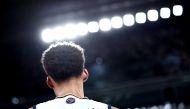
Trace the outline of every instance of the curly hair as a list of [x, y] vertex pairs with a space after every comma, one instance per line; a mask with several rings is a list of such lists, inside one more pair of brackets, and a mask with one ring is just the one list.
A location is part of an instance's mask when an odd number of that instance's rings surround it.
[[47, 75], [51, 76], [57, 83], [67, 80], [73, 77], [77, 77], [80, 76], [83, 70], [85, 61], [84, 50], [82, 47], [74, 43], [70, 42], [58, 42], [54, 44], [51, 44], [43, 53], [41, 59], [41, 61], [43, 68]]

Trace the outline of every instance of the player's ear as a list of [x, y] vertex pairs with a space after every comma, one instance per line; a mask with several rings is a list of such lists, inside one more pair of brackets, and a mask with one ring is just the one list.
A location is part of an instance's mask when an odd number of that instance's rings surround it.
[[47, 76], [46, 84], [47, 84], [49, 88], [53, 89], [54, 87], [54, 80], [49, 76]]
[[83, 81], [84, 82], [86, 82], [89, 76], [88, 70], [87, 69], [83, 69], [82, 75]]

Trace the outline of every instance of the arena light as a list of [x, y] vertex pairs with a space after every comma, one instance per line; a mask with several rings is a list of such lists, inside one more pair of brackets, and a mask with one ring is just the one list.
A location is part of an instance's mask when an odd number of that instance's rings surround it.
[[65, 31], [63, 26], [57, 26], [59, 27], [55, 27], [53, 30], [53, 35], [55, 40], [63, 40], [65, 37]]
[[121, 17], [117, 16], [113, 16], [115, 17], [112, 17], [111, 22], [112, 28], [117, 28], [115, 29], [120, 28], [123, 26], [123, 22]]
[[100, 31], [99, 30], [99, 26], [98, 22], [94, 21], [92, 21], [87, 24], [88, 28], [88, 32], [93, 33]]
[[135, 21], [134, 16], [131, 14], [127, 14], [123, 16], [123, 22], [125, 26], [130, 26], [134, 25]]
[[147, 17], [149, 21], [157, 21], [158, 19], [158, 11], [154, 9], [152, 9], [147, 12]]
[[51, 29], [44, 29], [41, 34], [42, 39], [43, 41], [48, 43], [53, 41], [54, 39], [53, 34], [54, 36], [53, 30]]
[[64, 31], [65, 37], [64, 35], [65, 38], [63, 39], [72, 39], [77, 38], [75, 37], [79, 34], [76, 32], [78, 32], [75, 24], [71, 23], [70, 24], [66, 24], [64, 27]]
[[146, 21], [146, 14], [143, 12], [138, 12], [137, 14], [136, 12], [135, 18], [136, 22], [140, 24], [147, 22]]
[[180, 5], [174, 5], [173, 8], [173, 14], [176, 16], [181, 16], [183, 13], [183, 7]]
[[102, 18], [99, 22], [99, 24], [100, 30], [105, 31], [109, 31], [111, 28], [111, 21], [107, 18]]
[[[84, 36], [89, 33], [94, 33], [100, 31], [98, 30], [104, 31], [108, 31], [112, 29], [110, 28], [115, 28], [117, 29], [122, 27], [123, 25], [128, 26], [132, 26], [136, 23], [141, 24], [145, 23], [147, 19], [152, 22], [157, 21], [159, 17], [159, 13], [162, 19], [166, 19], [170, 18], [171, 14], [171, 12], [170, 8], [166, 7], [164, 7], [160, 9], [160, 12], [154, 9], [148, 10], [147, 13], [141, 12], [136, 13], [135, 16], [129, 13], [124, 15], [123, 17], [117, 16], [112, 17], [111, 19], [107, 18], [100, 19], [99, 22], [93, 21], [88, 22], [87, 24], [83, 22], [73, 23], [67, 23], [66, 25], [53, 27], [53, 28], [44, 29], [41, 33], [41, 37], [43, 41], [48, 43], [57, 40], [64, 40], [66, 39], [71, 40], [77, 37], [78, 36]], [[174, 5], [173, 8], [172, 13], [173, 11], [174, 16], [181, 16], [183, 13], [183, 7], [180, 5]]]
[[88, 32], [88, 25], [86, 23], [80, 22], [82, 23], [79, 23], [76, 25], [77, 33], [78, 36], [83, 36], [87, 34]]
[[161, 18], [166, 19], [170, 17], [171, 12], [169, 8], [165, 7], [164, 7], [160, 9], [160, 14]]

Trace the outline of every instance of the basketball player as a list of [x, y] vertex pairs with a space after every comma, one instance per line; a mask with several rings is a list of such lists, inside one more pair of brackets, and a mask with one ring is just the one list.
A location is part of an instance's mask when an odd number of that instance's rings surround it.
[[68, 42], [60, 42], [55, 44], [50, 45], [48, 49], [43, 52], [41, 60], [42, 65], [45, 72], [47, 76], [47, 84], [54, 92], [56, 96], [56, 98], [52, 100], [35, 105], [31, 108], [29, 109], [119, 109], [110, 105], [95, 101], [89, 99], [84, 96], [83, 83], [87, 81], [89, 75], [88, 71], [84, 67], [85, 61], [84, 50], [78, 45], [74, 43]]

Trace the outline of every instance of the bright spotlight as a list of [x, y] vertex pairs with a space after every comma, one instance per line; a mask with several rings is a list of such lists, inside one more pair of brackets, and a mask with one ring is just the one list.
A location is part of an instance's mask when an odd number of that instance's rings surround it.
[[94, 33], [99, 31], [99, 26], [98, 22], [94, 21], [92, 21], [88, 23], [88, 30], [90, 33]]
[[111, 22], [108, 18], [104, 18], [99, 21], [100, 30], [105, 31], [109, 31], [111, 28]]
[[131, 14], [127, 14], [123, 16], [123, 21], [124, 25], [129, 26], [135, 25], [133, 24], [135, 23], [134, 16]]
[[75, 24], [66, 24], [64, 27], [64, 32], [65, 30], [64, 35], [65, 33], [65, 38], [63, 39], [67, 38], [65, 39], [72, 39], [76, 38], [77, 34], [77, 29]]
[[173, 14], [176, 16], [181, 16], [183, 13], [183, 7], [180, 5], [174, 5], [173, 8]]
[[115, 17], [112, 17], [111, 22], [112, 27], [115, 28], [121, 28], [123, 26], [123, 22], [121, 17], [117, 16], [113, 16]]
[[53, 34], [53, 30], [51, 29], [46, 29], [42, 31], [41, 36], [43, 41], [48, 43], [53, 41], [54, 39], [53, 35], [54, 36]]
[[77, 33], [79, 36], [83, 36], [87, 34], [88, 32], [88, 27], [86, 23], [81, 23], [83, 22], [79, 23], [75, 26], [78, 26], [76, 27], [77, 29]]
[[137, 23], [141, 24], [146, 22], [146, 14], [143, 12], [140, 12], [136, 13], [135, 19]]
[[153, 9], [154, 10], [149, 10], [147, 13], [147, 17], [149, 21], [157, 21], [158, 19], [158, 11]]
[[64, 27], [60, 26], [56, 27], [53, 29], [54, 36], [55, 38], [53, 39], [58, 40], [63, 40], [65, 35], [65, 32]]
[[170, 17], [171, 12], [169, 8], [165, 7], [164, 7], [160, 9], [160, 14], [161, 18], [166, 19]]

